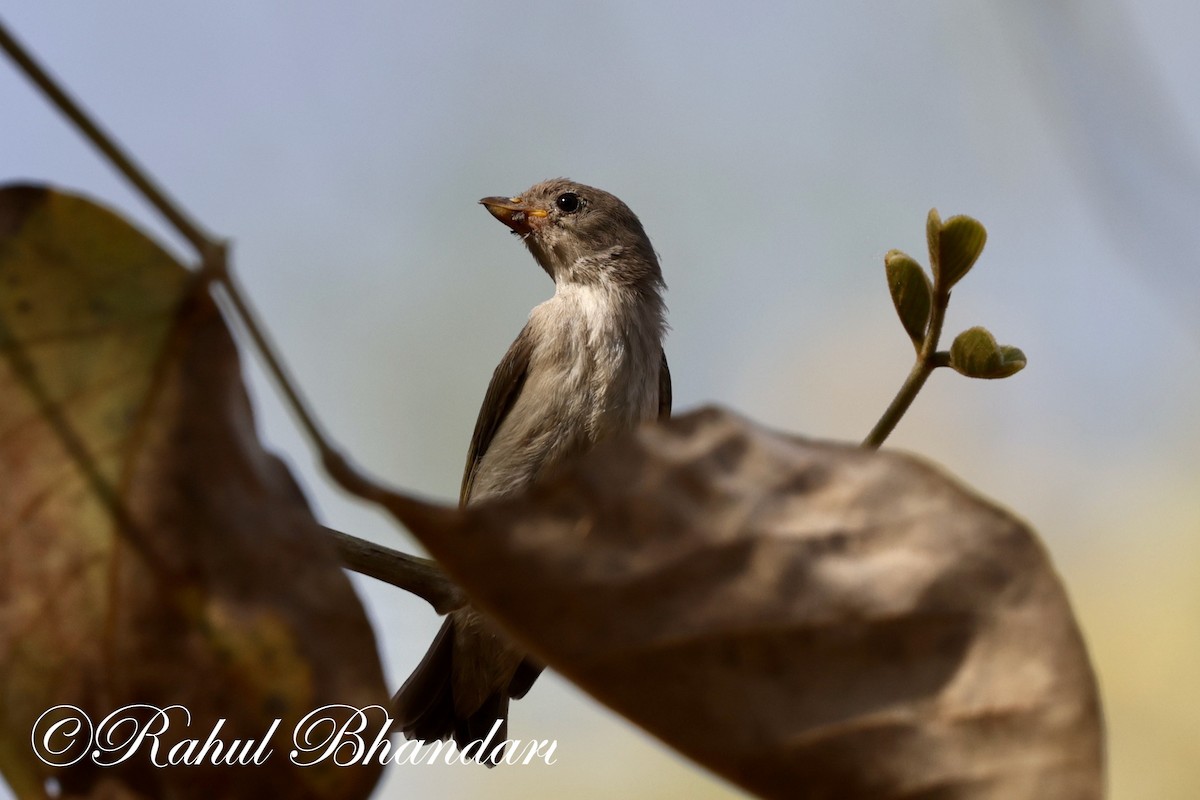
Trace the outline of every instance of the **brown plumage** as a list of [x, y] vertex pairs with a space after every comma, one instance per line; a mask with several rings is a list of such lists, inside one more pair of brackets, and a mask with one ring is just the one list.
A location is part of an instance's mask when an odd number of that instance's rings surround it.
[[[472, 436], [460, 496], [463, 505], [517, 492], [564, 459], [586, 452], [600, 440], [671, 412], [671, 381], [662, 342], [666, 327], [662, 277], [657, 257], [637, 217], [620, 200], [606, 192], [562, 179], [541, 182], [518, 198], [486, 198], [480, 202], [517, 234], [556, 284], [555, 296], [539, 305], [494, 372]], [[505, 635], [469, 605], [450, 613], [420, 664], [393, 699], [394, 714], [406, 737], [429, 741], [453, 737], [460, 748], [487, 735], [497, 720], [502, 722], [492, 744], [506, 739], [509, 699], [525, 696], [543, 667], [511, 644]]]

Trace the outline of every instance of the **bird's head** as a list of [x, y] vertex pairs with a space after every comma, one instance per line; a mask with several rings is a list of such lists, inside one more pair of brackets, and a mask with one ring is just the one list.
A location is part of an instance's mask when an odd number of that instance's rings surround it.
[[479, 202], [523, 240], [539, 264], [556, 282], [585, 283], [609, 282], [645, 290], [658, 290], [664, 285], [655, 252], [638, 218], [620, 199], [605, 191], [564, 179], [552, 179], [535, 185], [517, 197], [486, 197]]

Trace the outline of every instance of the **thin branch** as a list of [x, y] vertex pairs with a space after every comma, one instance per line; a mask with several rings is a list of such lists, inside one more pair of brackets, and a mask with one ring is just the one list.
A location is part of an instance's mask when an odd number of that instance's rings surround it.
[[202, 257], [213, 244], [211, 239], [149, 175], [135, 163], [131, 156], [86, 113], [82, 108], [8, 31], [0, 20], [0, 46], [33, 83], [41, 90], [50, 101], [110, 162], [125, 178], [129, 180], [158, 211], [195, 247]]
[[[200, 277], [203, 281], [222, 285], [224, 292], [275, 382], [319, 455], [326, 470], [341, 487], [363, 499], [381, 504], [402, 519], [421, 505], [360, 473], [330, 443], [286, 369], [229, 269], [226, 243], [205, 232], [133, 159], [62, 87], [6, 29], [0, 21], [0, 47], [50, 101], [95, 147], [196, 250], [200, 258]], [[357, 552], [354, 559], [366, 558]]]
[[[223, 294], [233, 307], [236, 317], [252, 341], [268, 372], [312, 444], [318, 449], [323, 465], [333, 461], [347, 465], [344, 470], [333, 477], [349, 492], [363, 496], [358, 490], [362, 484], [371, 484], [351, 469], [321, 428], [307, 401], [291, 377], [264, 329], [258, 322], [258, 317], [228, 267], [222, 251], [220, 262], [214, 266], [218, 273], [215, 278], [224, 290]], [[343, 474], [348, 471], [358, 477], [358, 481], [351, 481]]]
[[117, 141], [96, 122], [8, 31], [0, 20], [0, 46], [50, 101], [196, 250], [207, 279], [219, 282], [269, 371], [333, 478], [347, 491], [364, 497], [389, 492], [355, 470], [330, 442], [318, 425], [305, 400], [291, 379], [228, 268], [227, 248], [225, 244], [204, 231], [133, 159]]
[[874, 427], [862, 443], [863, 447], [874, 449], [880, 447], [906, 412], [934, 369], [949, 364], [949, 353], [936, 351], [949, 301], [950, 293], [935, 285], [933, 295], [933, 306], [929, 325], [920, 351], [906, 380]]
[[332, 538], [336, 545], [343, 564], [351, 570], [401, 588], [426, 600], [438, 614], [445, 614], [466, 604], [466, 600], [460, 589], [448, 578], [434, 561], [413, 556], [325, 527], [326, 534]]

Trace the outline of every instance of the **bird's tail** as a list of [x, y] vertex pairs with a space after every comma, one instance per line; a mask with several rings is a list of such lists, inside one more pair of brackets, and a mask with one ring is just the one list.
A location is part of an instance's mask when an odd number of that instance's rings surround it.
[[[478, 615], [472, 608], [449, 614], [424, 657], [393, 698], [392, 705], [396, 725], [407, 738], [427, 742], [453, 738], [458, 748], [465, 749], [470, 743], [487, 740], [497, 721], [501, 724], [491, 737], [489, 747], [471, 755], [489, 767], [499, 764], [504, 752], [494, 747], [507, 739], [507, 718], [510, 699], [519, 699], [527, 693], [542, 670], [542, 666], [527, 657], [520, 657], [515, 670], [502, 664], [491, 665], [506, 673], [499, 681], [485, 670], [480, 671], [478, 659], [470, 659], [471, 641], [479, 636], [478, 625], [464, 624], [464, 613]], [[466, 697], [483, 698], [472, 702], [463, 702]], [[474, 684], [464, 687], [464, 680]], [[489, 687], [480, 692], [478, 686]], [[491, 637], [499, 635], [483, 633]]]

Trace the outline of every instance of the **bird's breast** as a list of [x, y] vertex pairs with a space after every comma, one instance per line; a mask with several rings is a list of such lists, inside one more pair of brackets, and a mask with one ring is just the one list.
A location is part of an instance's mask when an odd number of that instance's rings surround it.
[[600, 440], [627, 431], [657, 416], [661, 351], [661, 317], [653, 317], [598, 290], [565, 288], [532, 311], [526, 332], [534, 344], [521, 392], [480, 464], [472, 496], [476, 499], [515, 491], [562, 460], [585, 452]]
[[537, 321], [545, 325], [546, 335], [538, 338], [545, 346], [535, 358], [549, 380], [555, 384], [557, 398], [596, 440], [632, 427], [657, 415], [658, 373], [661, 360], [661, 324], [634, 304], [615, 294], [596, 287], [584, 287], [579, 289], [560, 291], [553, 299], [537, 309], [544, 312]]
[[628, 430], [658, 414], [658, 372], [661, 361], [661, 336], [657, 326], [644, 324], [635, 313], [597, 291], [560, 291], [553, 299], [535, 309], [530, 319], [537, 343], [517, 410], [522, 418], [531, 415], [530, 423], [544, 429], [549, 440], [561, 444], [554, 456], [565, 455], [568, 450], [585, 449], [601, 439]]

